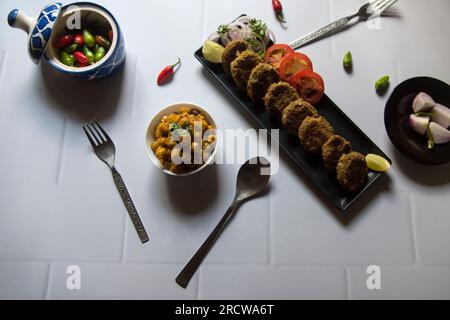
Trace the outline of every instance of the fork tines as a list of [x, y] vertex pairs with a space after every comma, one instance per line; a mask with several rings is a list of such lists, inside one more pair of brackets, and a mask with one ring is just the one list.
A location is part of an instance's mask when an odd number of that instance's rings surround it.
[[107, 134], [96, 120], [94, 120], [87, 123], [86, 123], [82, 126], [84, 131], [88, 138], [88, 139], [93, 147], [95, 147], [111, 139], [109, 137]]
[[381, 12], [387, 9], [397, 2], [399, 0], [375, 0], [371, 1], [371, 7], [377, 12]]

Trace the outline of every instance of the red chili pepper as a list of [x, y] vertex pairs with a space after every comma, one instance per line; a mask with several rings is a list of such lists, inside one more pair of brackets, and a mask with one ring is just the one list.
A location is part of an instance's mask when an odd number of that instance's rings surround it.
[[166, 67], [161, 71], [157, 79], [157, 84], [160, 85], [164, 84], [165, 83], [169, 80], [171, 79], [175, 72], [175, 70], [174, 68], [181, 63], [181, 61], [179, 57], [177, 63], [174, 64]]
[[286, 23], [285, 19], [284, 21], [283, 11], [283, 7], [280, 0], [272, 0], [272, 3], [273, 9], [276, 15], [278, 21], [279, 20], [281, 22]]
[[80, 63], [84, 65], [87, 64], [89, 64], [89, 60], [84, 53], [83, 53], [79, 51], [78, 51], [73, 54], [75, 59]]
[[80, 34], [76, 34], [78, 35], [75, 35], [73, 42], [77, 44], [82, 45], [84, 44], [84, 40], [82, 35]]
[[111, 43], [113, 40], [113, 32], [111, 29], [108, 33], [108, 36]]
[[71, 35], [63, 35], [55, 41], [54, 46], [55, 48], [59, 49], [70, 45], [73, 43], [74, 37]]

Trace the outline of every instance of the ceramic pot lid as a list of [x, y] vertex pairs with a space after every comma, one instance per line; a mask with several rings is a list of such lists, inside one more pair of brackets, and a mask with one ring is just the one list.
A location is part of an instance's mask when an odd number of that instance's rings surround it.
[[8, 24], [12, 27], [21, 29], [29, 34], [28, 47], [29, 56], [34, 63], [38, 64], [45, 51], [52, 34], [53, 28], [61, 12], [62, 7], [62, 3], [55, 3], [46, 6], [41, 11], [38, 17], [33, 18], [28, 16], [18, 9], [15, 9], [10, 12], [8, 16]]

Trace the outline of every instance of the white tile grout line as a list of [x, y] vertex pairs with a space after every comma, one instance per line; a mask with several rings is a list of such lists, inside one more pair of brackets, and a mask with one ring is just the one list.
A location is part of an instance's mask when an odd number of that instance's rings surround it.
[[415, 265], [419, 265], [419, 260], [420, 262], [419, 256], [417, 243], [418, 243], [417, 239], [416, 228], [416, 224], [414, 212], [414, 207], [413, 202], [414, 204], [413, 197], [413, 192], [410, 192], [408, 197], [409, 201], [410, 216], [411, 222], [412, 236], [413, 252]]
[[49, 293], [50, 289], [51, 275], [53, 268], [53, 264], [51, 261], [49, 264], [48, 271], [47, 284], [45, 290], [45, 294], [44, 298], [45, 300], [49, 300]]
[[138, 60], [139, 59], [138, 55], [134, 55], [134, 63], [132, 67], [132, 71], [133, 77], [132, 82], [133, 80], [132, 94], [129, 103], [130, 104], [129, 117], [134, 120], [136, 114], [135, 109], [135, 103], [137, 92], [137, 82], [138, 72], [137, 68]]
[[344, 270], [345, 274], [346, 288], [346, 300], [351, 300], [350, 280], [350, 271], [349, 267], [345, 267]]
[[1, 62], [0, 67], [0, 83], [1, 81], [3, 76], [5, 64], [6, 58], [6, 51], [2, 51], [4, 50], [0, 51]]
[[128, 221], [129, 215], [125, 213], [124, 214], [124, 220], [123, 235], [122, 246], [121, 263], [125, 263], [126, 261], [125, 257], [126, 257], [127, 238], [128, 236]]
[[[330, 51], [331, 59], [333, 59], [335, 55], [335, 50], [334, 43], [332, 35], [329, 39], [330, 47]], [[333, 21], [333, 13], [334, 9], [333, 0], [329, 0], [329, 18], [330, 22]]]
[[201, 266], [198, 270], [197, 282], [197, 286], [195, 292], [196, 290], [195, 294], [195, 298], [196, 300], [200, 300], [201, 296], [200, 295], [201, 276], [202, 276], [202, 268]]
[[268, 242], [267, 246], [268, 250], [268, 266], [273, 265], [274, 259], [274, 244], [273, 225], [273, 221], [272, 206], [273, 200], [272, 202], [272, 198], [269, 194], [268, 199]]
[[201, 36], [200, 43], [202, 43], [206, 37], [205, 33], [206, 27], [206, 18], [207, 4], [207, 0], [203, 0], [203, 4], [202, 21], [203, 22], [202, 25]]
[[61, 185], [61, 177], [62, 165], [65, 147], [66, 133], [68, 125], [67, 124], [67, 118], [64, 117], [63, 124], [62, 135], [60, 143], [60, 151], [58, 160], [58, 164], [56, 180], [56, 185], [59, 186]]
[[398, 84], [400, 84], [402, 82], [401, 78], [401, 74], [400, 61], [396, 59], [395, 61], [394, 59], [394, 61], [396, 72]]

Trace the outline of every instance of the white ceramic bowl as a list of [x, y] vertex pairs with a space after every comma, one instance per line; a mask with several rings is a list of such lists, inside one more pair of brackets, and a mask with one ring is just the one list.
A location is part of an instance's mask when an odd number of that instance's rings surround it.
[[205, 169], [207, 166], [211, 164], [214, 159], [217, 152], [220, 141], [219, 140], [219, 136], [216, 136], [216, 144], [215, 148], [206, 162], [201, 166], [192, 171], [188, 171], [180, 173], [174, 173], [164, 167], [156, 156], [154, 152], [151, 147], [152, 144], [155, 140], [155, 130], [158, 125], [163, 117], [172, 113], [178, 112], [181, 107], [185, 106], [193, 109], [197, 109], [200, 113], [204, 115], [209, 124], [212, 124], [217, 130], [217, 125], [214, 120], [212, 116], [204, 109], [198, 105], [191, 103], [175, 103], [164, 108], [155, 115], [152, 119], [149, 124], [146, 132], [145, 145], [146, 152], [149, 158], [154, 165], [165, 173], [172, 176], [190, 176], [195, 174]]

